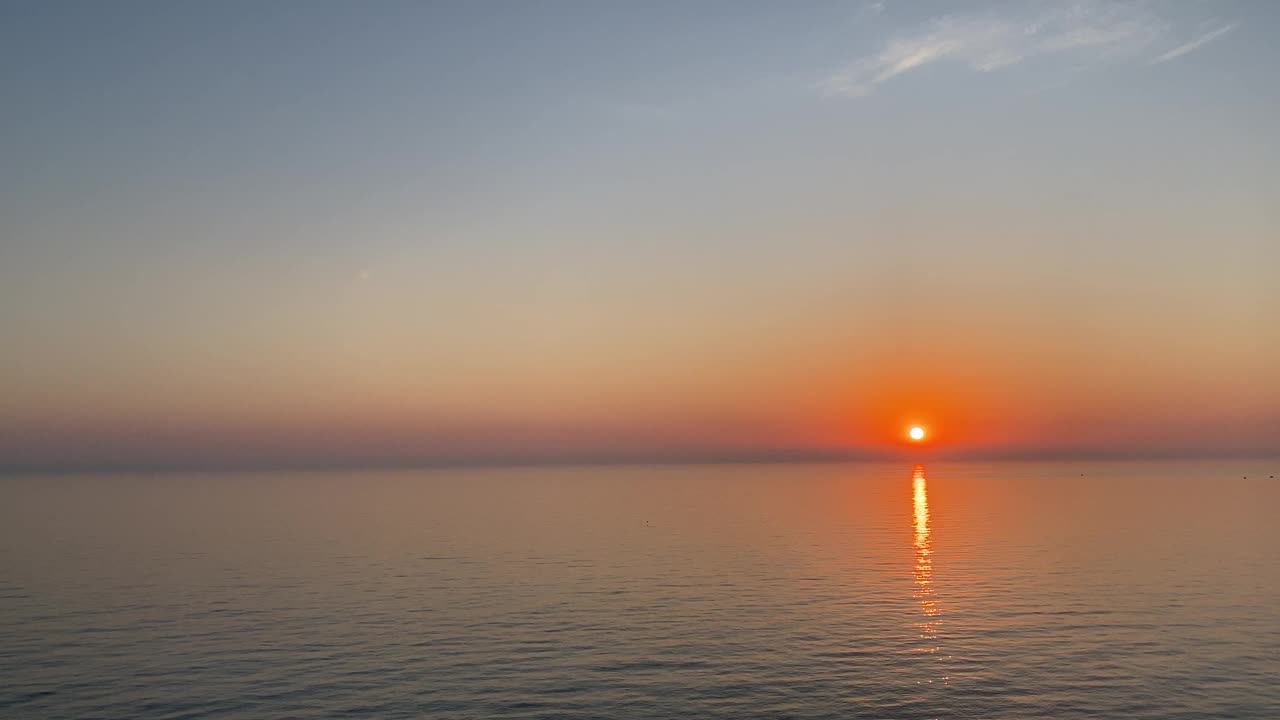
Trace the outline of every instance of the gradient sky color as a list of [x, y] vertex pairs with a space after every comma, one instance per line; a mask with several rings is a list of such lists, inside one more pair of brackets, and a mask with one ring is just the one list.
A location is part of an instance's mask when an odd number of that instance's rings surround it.
[[925, 424], [932, 453], [989, 456], [1280, 452], [1280, 45], [1280, 4], [1269, 2], [655, 3], [5, 3], [0, 24], [0, 466], [209, 465], [848, 453], [855, 456], [903, 453], [906, 426]]

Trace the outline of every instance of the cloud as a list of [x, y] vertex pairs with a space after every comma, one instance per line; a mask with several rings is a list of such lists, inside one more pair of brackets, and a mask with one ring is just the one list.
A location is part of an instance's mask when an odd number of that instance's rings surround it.
[[1149, 64], [1154, 65], [1172, 60], [1192, 52], [1210, 43], [1234, 29], [1235, 24], [1220, 27], [1204, 34], [1193, 40], [1169, 51], [1151, 60]]
[[[1121, 4], [1099, 0], [1084, 0], [1074, 3], [1024, 3], [1005, 7], [1013, 12], [942, 16], [933, 19], [920, 29], [894, 37], [876, 54], [858, 60], [819, 83], [817, 88], [827, 97], [864, 97], [887, 81], [930, 64], [949, 61], [983, 73], [1010, 67], [1029, 59], [1053, 55], [1070, 55], [1078, 60], [1098, 61], [1137, 58], [1168, 33], [1173, 25], [1147, 4]], [[1152, 62], [1162, 62], [1185, 54], [1219, 37], [1233, 26], [1224, 27], [1161, 56]]]

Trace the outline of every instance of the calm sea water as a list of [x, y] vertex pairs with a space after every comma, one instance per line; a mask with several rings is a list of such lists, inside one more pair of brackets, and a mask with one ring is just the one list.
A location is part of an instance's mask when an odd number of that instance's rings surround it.
[[1076, 718], [1280, 718], [1280, 478], [1280, 462], [693, 466], [190, 475], [0, 477], [0, 717], [9, 718]]

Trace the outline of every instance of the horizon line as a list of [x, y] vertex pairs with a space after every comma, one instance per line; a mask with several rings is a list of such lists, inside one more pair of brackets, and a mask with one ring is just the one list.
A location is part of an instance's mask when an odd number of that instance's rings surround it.
[[1208, 449], [1165, 448], [1134, 450], [1119, 450], [1094, 448], [1064, 449], [1035, 448], [1016, 450], [979, 449], [962, 451], [923, 449], [907, 452], [775, 448], [763, 450], [715, 450], [657, 453], [632, 452], [602, 453], [523, 453], [394, 459], [370, 457], [328, 460], [284, 459], [205, 459], [186, 461], [141, 461], [60, 463], [0, 461], [0, 476], [27, 475], [202, 472], [219, 473], [296, 471], [381, 470], [674, 465], [914, 462], [1105, 462], [1175, 460], [1256, 460], [1280, 458], [1280, 448]]

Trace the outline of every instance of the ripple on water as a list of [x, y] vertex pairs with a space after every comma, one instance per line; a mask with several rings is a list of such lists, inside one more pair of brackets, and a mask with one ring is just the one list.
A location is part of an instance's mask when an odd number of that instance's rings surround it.
[[1088, 478], [1066, 465], [831, 465], [545, 469], [271, 475], [8, 478], [0, 486], [0, 718], [272, 718], [277, 717], [606, 718], [1112, 718], [1280, 718], [1280, 532], [1270, 513], [1280, 495], [1275, 484], [1243, 480], [1229, 464], [1091, 466]]

